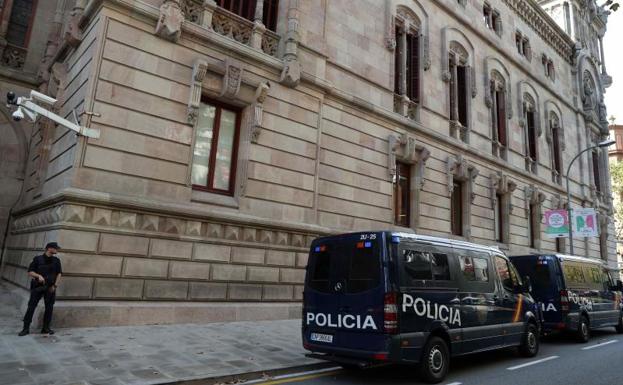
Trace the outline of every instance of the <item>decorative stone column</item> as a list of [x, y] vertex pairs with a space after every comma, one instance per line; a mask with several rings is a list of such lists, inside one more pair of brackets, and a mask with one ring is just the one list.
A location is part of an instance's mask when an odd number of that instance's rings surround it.
[[290, 0], [288, 10], [288, 25], [285, 40], [285, 47], [283, 59], [284, 61], [284, 68], [279, 81], [289, 87], [296, 87], [300, 81], [301, 73], [301, 66], [298, 57], [298, 43], [300, 39], [299, 32], [299, 0]]

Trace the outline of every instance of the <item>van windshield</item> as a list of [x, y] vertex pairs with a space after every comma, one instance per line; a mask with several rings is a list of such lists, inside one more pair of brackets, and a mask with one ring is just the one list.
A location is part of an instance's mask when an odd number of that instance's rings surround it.
[[347, 293], [359, 293], [378, 287], [381, 281], [381, 238], [372, 240], [360, 240], [354, 237], [348, 239], [340, 239], [323, 241], [319, 243], [315, 243], [312, 247], [308, 264], [308, 286], [320, 292], [329, 293], [335, 290], [333, 286], [340, 282], [343, 286], [342, 290]]

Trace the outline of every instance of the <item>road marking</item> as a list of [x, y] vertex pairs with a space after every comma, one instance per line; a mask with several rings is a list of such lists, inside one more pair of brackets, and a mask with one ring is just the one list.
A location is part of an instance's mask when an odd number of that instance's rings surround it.
[[559, 356], [551, 356], [538, 360], [519, 365], [507, 368], [507, 370], [514, 370], [518, 369], [537, 364], [555, 359], [559, 358]]
[[452, 382], [454, 383], [445, 384], [448, 385], [462, 385], [462, 383], [460, 382]]
[[599, 347], [607, 345], [618, 342], [618, 340], [611, 340], [606, 342], [600, 343], [582, 348], [582, 350], [588, 350]]
[[245, 385], [251, 384], [264, 385], [275, 385], [293, 382], [303, 381], [332, 375], [342, 372], [340, 367], [331, 367], [328, 368], [304, 372], [288, 374], [273, 377], [273, 378], [267, 381], [265, 379], [261, 379], [245, 382]]

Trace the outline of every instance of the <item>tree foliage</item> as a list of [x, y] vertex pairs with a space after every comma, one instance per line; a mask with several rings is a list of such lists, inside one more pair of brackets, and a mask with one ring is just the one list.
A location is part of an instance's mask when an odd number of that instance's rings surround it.
[[612, 193], [614, 200], [614, 219], [617, 239], [623, 239], [623, 169], [623, 162], [610, 163], [610, 172], [612, 183]]
[[618, 10], [620, 6], [620, 3], [617, 1], [612, 0], [608, 0], [602, 5], [606, 8], [614, 12]]

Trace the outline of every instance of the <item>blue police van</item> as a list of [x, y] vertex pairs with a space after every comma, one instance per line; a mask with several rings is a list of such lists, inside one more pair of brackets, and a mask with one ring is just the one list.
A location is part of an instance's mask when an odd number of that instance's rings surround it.
[[312, 352], [308, 356], [335, 362], [347, 368], [361, 368], [378, 364], [417, 364], [424, 381], [440, 383], [448, 372], [451, 357], [500, 348], [516, 346], [523, 355], [531, 357], [538, 353], [539, 345], [540, 320], [537, 306], [529, 294], [529, 284], [523, 284], [517, 272], [506, 256], [498, 249], [460, 241], [403, 233], [381, 232], [365, 232], [318, 238], [312, 243], [307, 268], [303, 300], [302, 336], [304, 348]]
[[623, 333], [623, 316], [621, 292], [622, 284], [620, 280], [615, 281], [601, 261], [587, 258], [556, 254], [558, 255], [530, 255], [509, 257], [521, 274], [529, 276], [533, 287], [532, 295], [539, 304], [543, 315], [543, 331], [547, 333], [555, 331], [572, 331], [580, 342], [587, 342], [590, 337], [590, 329], [614, 326], [619, 333]]

